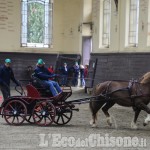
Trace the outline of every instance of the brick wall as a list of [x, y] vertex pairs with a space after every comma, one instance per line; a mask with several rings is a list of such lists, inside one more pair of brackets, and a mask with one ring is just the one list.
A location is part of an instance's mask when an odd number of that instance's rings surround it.
[[98, 59], [94, 84], [95, 85], [98, 83], [108, 80], [128, 80], [133, 79], [131, 78], [137, 79], [145, 73], [149, 71], [150, 71], [150, 53], [120, 53], [104, 54], [93, 54], [95, 53], [91, 54], [91, 59], [98, 58]]

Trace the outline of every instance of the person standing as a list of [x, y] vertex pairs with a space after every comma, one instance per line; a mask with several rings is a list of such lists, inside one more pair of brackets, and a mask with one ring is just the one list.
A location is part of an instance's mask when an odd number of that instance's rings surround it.
[[62, 90], [57, 82], [50, 80], [49, 79], [56, 76], [55, 74], [50, 73], [46, 67], [44, 66], [45, 64], [43, 60], [42, 59], [38, 59], [37, 65], [34, 71], [34, 76], [38, 78], [44, 82], [42, 83], [44, 83], [49, 86], [50, 90], [51, 91], [53, 96], [57, 96], [58, 94], [62, 92]]
[[6, 100], [10, 95], [10, 80], [11, 80], [18, 86], [20, 85], [18, 81], [15, 79], [13, 71], [11, 67], [11, 59], [7, 58], [6, 60], [5, 58], [5, 64], [0, 67], [0, 86], [3, 96], [4, 100]]
[[85, 65], [84, 69], [85, 67], [84, 72], [84, 78], [87, 78], [88, 76], [88, 65]]
[[61, 85], [66, 86], [67, 85], [68, 75], [69, 69], [67, 65], [67, 63], [64, 63], [62, 67], [60, 68], [61, 76]]
[[82, 65], [80, 65], [80, 86], [83, 87], [85, 86], [84, 71], [84, 66]]
[[73, 86], [77, 86], [78, 84], [78, 78], [80, 70], [78, 63], [79, 62], [75, 62], [75, 65], [73, 67], [73, 78], [72, 82]]

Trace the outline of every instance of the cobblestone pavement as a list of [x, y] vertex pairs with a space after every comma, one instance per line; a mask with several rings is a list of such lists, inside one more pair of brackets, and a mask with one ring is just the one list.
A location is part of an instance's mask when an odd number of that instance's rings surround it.
[[[138, 129], [136, 130], [130, 129], [130, 124], [133, 116], [133, 112], [131, 108], [127, 108], [116, 105], [110, 110], [113, 118], [113, 125], [110, 127], [107, 125], [105, 117], [101, 110], [98, 114], [98, 122], [96, 128], [92, 128], [89, 124], [89, 120], [91, 119], [91, 115], [88, 104], [83, 104], [75, 106], [81, 110], [78, 112], [73, 112], [73, 116], [71, 121], [66, 125], [60, 126], [53, 124], [48, 127], [41, 127], [24, 122], [22, 126], [10, 126], [5, 122], [4, 118], [0, 118], [0, 149], [5, 150], [24, 150], [29, 149], [33, 150], [42, 149], [46, 150], [51, 149], [61, 149], [65, 148], [66, 150], [71, 149], [96, 149], [107, 150], [112, 149], [117, 150], [119, 149], [124, 150], [138, 150], [142, 149], [149, 150], [150, 148], [150, 125], [143, 127], [143, 121], [147, 113], [142, 112], [138, 120]], [[73, 89], [73, 95], [67, 100], [71, 100], [91, 96], [86, 94], [80, 89]], [[125, 142], [126, 137], [130, 138], [130, 145], [127, 146]], [[104, 145], [100, 143], [102, 139], [106, 139]], [[13, 95], [17, 94], [13, 90]], [[110, 145], [110, 139], [112, 140], [111, 143], [112, 145]], [[115, 141], [114, 145], [112, 141]], [[109, 140], [109, 143], [106, 141]], [[80, 92], [76, 91], [80, 90]]]

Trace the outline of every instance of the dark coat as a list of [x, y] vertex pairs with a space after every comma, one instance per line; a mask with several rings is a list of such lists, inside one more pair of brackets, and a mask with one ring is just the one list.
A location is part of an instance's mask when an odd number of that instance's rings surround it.
[[75, 77], [77, 77], [79, 74], [80, 70], [79, 65], [74, 65], [73, 68], [73, 72]]
[[0, 84], [7, 84], [9, 87], [10, 83], [10, 79], [11, 80], [18, 85], [19, 85], [18, 81], [15, 79], [13, 71], [11, 67], [7, 67], [4, 65], [0, 67]]
[[51, 78], [55, 76], [55, 74], [50, 73], [47, 68], [43, 66], [41, 67], [37, 66], [34, 71], [34, 76], [42, 80], [49, 80], [47, 79]]
[[68, 75], [69, 71], [69, 67], [66, 67], [66, 70], [64, 66], [63, 65], [60, 69], [61, 74], [64, 75]]

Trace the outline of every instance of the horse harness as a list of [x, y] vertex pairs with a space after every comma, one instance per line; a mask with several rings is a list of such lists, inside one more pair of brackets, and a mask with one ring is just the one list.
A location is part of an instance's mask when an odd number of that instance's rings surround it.
[[[112, 94], [119, 91], [128, 91], [129, 95], [130, 96], [126, 98], [130, 98], [130, 99], [134, 108], [135, 104], [135, 99], [139, 97], [142, 97], [147, 96], [143, 94], [140, 84], [137, 80], [131, 79], [133, 80], [130, 80], [127, 87], [125, 88], [117, 89], [111, 92], [109, 92], [109, 91], [112, 81], [110, 81], [107, 85], [106, 89], [104, 90], [106, 91], [101, 94], [105, 97], [105, 99], [108, 101], [115, 99], [116, 98], [111, 98], [111, 94]], [[139, 93], [141, 94], [138, 94]]]

